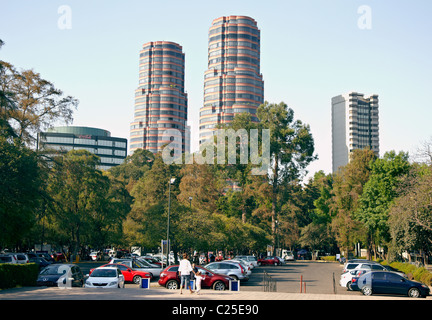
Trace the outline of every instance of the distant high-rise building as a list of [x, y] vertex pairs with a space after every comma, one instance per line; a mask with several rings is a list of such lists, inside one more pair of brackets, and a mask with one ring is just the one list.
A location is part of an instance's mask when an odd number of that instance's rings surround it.
[[244, 16], [230, 16], [214, 19], [209, 31], [208, 56], [208, 68], [205, 72], [204, 78], [204, 104], [200, 110], [199, 139], [200, 143], [212, 137], [214, 131], [217, 125], [231, 122], [236, 114], [244, 112], [251, 113], [253, 121], [258, 121], [256, 114], [258, 108], [264, 101], [264, 85], [262, 76], [260, 72], [260, 32], [254, 19]]
[[[184, 153], [189, 144], [186, 140], [187, 135], [187, 93], [185, 93], [185, 56], [180, 45], [172, 42], [158, 41], [144, 44], [140, 52], [139, 67], [139, 85], [135, 92], [135, 108], [134, 119], [130, 127], [130, 153], [140, 148], [148, 150], [154, 153], [161, 151], [161, 147], [169, 143], [175, 144], [175, 148]], [[178, 136], [164, 137], [164, 132], [169, 129], [176, 129], [180, 133]]]
[[109, 131], [102, 129], [89, 127], [69, 126], [61, 126], [55, 127], [44, 132], [39, 133], [38, 138], [38, 149], [48, 155], [54, 156], [58, 153], [65, 153], [72, 150], [86, 150], [100, 157], [99, 169], [106, 170], [123, 163], [127, 155], [127, 138], [112, 137]]
[[363, 149], [368, 147], [374, 152], [376, 156], [379, 156], [379, 124], [378, 95], [371, 95], [367, 97], [362, 94], [354, 92], [337, 96], [332, 98], [332, 168], [333, 172], [337, 172], [338, 168], [349, 163], [352, 151], [356, 149]]

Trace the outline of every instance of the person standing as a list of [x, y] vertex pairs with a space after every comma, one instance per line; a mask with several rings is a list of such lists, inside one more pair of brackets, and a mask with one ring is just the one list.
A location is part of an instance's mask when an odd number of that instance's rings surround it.
[[188, 259], [188, 257], [187, 253], [183, 253], [183, 258], [180, 262], [178, 270], [180, 275], [181, 280], [180, 289], [180, 294], [182, 294], [183, 285], [186, 284], [186, 286], [189, 286], [190, 292], [191, 293], [193, 293], [192, 289], [190, 285], [190, 278], [191, 272], [195, 273], [190, 262]]
[[199, 270], [195, 275], [196, 285], [196, 292], [199, 296], [201, 288], [201, 283], [204, 278]]

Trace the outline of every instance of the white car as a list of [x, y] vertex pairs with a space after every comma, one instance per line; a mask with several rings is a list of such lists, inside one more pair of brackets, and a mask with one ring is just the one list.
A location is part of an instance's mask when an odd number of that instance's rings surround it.
[[240, 259], [245, 260], [249, 262], [254, 266], [252, 267], [257, 267], [258, 265], [257, 258], [254, 256], [245, 256], [241, 255], [243, 256], [236, 256], [235, 259]]
[[287, 251], [284, 257], [284, 260], [287, 261], [294, 261], [295, 259], [294, 255], [292, 251]]
[[15, 255], [11, 254], [1, 254], [0, 257], [0, 263], [7, 263], [16, 264], [18, 263], [17, 258]]
[[363, 274], [368, 272], [371, 270], [355, 269], [354, 270], [348, 271], [342, 274], [341, 275], [340, 281], [339, 283], [341, 287], [346, 287], [348, 291], [352, 291], [351, 286], [352, 278], [354, 277], [358, 277]]
[[125, 288], [125, 280], [123, 275], [121, 271], [116, 267], [109, 268], [105, 267], [103, 268], [97, 268], [90, 274], [85, 283], [85, 288]]

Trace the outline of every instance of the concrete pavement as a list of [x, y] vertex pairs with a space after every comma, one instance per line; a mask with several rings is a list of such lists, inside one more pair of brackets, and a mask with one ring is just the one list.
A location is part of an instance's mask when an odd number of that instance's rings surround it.
[[[426, 300], [424, 299], [414, 299], [406, 297], [375, 295], [368, 297], [362, 295], [361, 293], [349, 295], [337, 294], [320, 294], [298, 293], [272, 292], [246, 291], [237, 291], [239, 292], [225, 291], [221, 292], [208, 289], [203, 289], [200, 295], [184, 290], [182, 295], [179, 290], [170, 290], [163, 288], [150, 287], [150, 289], [142, 289], [135, 286], [122, 289], [76, 288], [66, 289], [39, 287], [15, 288], [0, 291], [0, 300], [222, 300], [227, 301], [250, 300], [266, 300], [270, 301], [285, 300], [412, 300]], [[432, 299], [429, 296], [427, 300]]]

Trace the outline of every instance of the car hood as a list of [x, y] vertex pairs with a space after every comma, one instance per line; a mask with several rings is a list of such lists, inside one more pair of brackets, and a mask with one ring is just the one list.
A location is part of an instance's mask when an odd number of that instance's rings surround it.
[[92, 283], [107, 283], [111, 282], [118, 281], [118, 278], [114, 277], [90, 277], [86, 280]]

